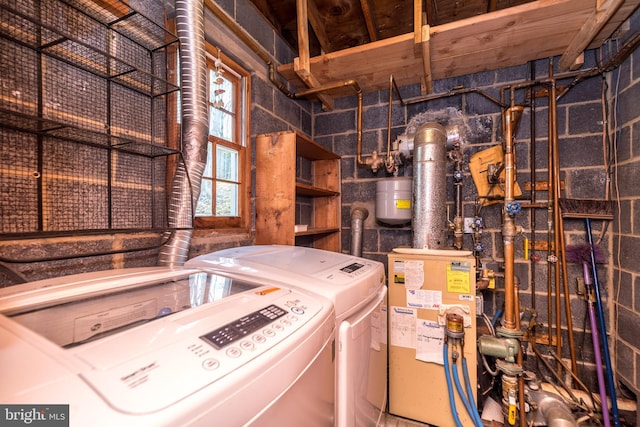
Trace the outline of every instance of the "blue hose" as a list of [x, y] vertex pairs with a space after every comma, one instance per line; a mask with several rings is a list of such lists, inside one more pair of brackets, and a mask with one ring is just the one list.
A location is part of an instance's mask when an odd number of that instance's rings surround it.
[[453, 387], [450, 372], [448, 360], [448, 345], [445, 340], [443, 347], [443, 359], [445, 375], [447, 386], [449, 400], [450, 406], [455, 423], [457, 427], [463, 427], [461, 422], [457, 413], [454, 397], [453, 391]]
[[473, 415], [473, 411], [472, 409], [462, 386], [459, 379], [457, 364], [454, 362], [450, 370], [453, 372], [454, 383], [461, 400], [467, 412], [471, 417], [475, 426], [476, 422], [475, 418]]
[[463, 354], [462, 361], [463, 375], [467, 390], [470, 405], [473, 412], [472, 416], [476, 422], [479, 426], [483, 426], [482, 420], [476, 405], [474, 394], [469, 377], [466, 359]]
[[494, 316], [491, 321], [492, 326], [495, 328], [502, 314], [502, 309], [498, 309], [494, 315]]

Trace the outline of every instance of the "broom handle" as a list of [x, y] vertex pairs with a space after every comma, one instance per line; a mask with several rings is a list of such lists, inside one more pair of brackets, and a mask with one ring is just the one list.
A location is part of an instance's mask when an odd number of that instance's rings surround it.
[[600, 343], [598, 333], [598, 328], [595, 314], [593, 289], [589, 273], [589, 267], [588, 262], [584, 261], [583, 264], [583, 269], [585, 286], [587, 291], [587, 301], [588, 311], [592, 336], [592, 340], [594, 352], [594, 357], [596, 362], [598, 386], [601, 404], [602, 413], [605, 427], [610, 427], [610, 418], [608, 408], [605, 379], [604, 379], [601, 355], [600, 350]]
[[613, 378], [613, 374], [611, 360], [608, 343], [606, 327], [599, 287], [599, 283], [596, 264], [595, 251], [593, 244], [593, 239], [591, 229], [591, 223], [589, 218], [585, 218], [585, 223], [588, 241], [590, 248], [592, 275], [594, 284], [594, 288], [599, 327], [601, 336], [603, 357], [605, 362], [609, 395], [611, 402], [611, 408], [615, 427], [620, 427], [620, 419], [618, 410], [615, 386]]

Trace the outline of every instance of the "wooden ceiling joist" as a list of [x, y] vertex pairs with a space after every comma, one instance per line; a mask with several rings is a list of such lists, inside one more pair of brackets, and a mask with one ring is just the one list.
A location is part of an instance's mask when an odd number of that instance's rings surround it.
[[360, 0], [361, 7], [363, 14], [369, 37], [371, 42], [378, 40], [377, 33], [377, 27], [375, 19], [375, 15], [374, 15], [370, 5], [369, 0]]
[[330, 43], [329, 38], [326, 32], [324, 24], [320, 16], [316, 3], [312, 0], [307, 0], [307, 9], [308, 19], [311, 26], [318, 40], [320, 45], [323, 52], [328, 52], [332, 50]]
[[[310, 62], [309, 44], [308, 23], [308, 0], [296, 0], [298, 41], [299, 51], [299, 57], [294, 59], [294, 70], [296, 74], [304, 83], [307, 88], [316, 88], [322, 85], [315, 76], [311, 73]], [[333, 98], [325, 94], [320, 93], [315, 96], [322, 102], [324, 109], [332, 111], [334, 104]]]
[[[355, 80], [363, 92], [385, 90], [391, 75], [399, 86], [422, 84], [424, 90], [429, 91], [433, 81], [486, 71], [522, 65], [533, 60], [562, 56], [562, 65], [568, 66], [574, 65], [584, 49], [600, 47], [640, 4], [640, 0], [540, 0], [441, 25], [429, 26], [422, 18], [428, 11], [422, 11], [422, 1], [414, 0], [414, 28], [420, 30], [393, 37], [383, 38], [368, 44], [326, 53], [312, 58], [308, 58], [308, 35], [300, 32], [306, 43], [301, 43], [300, 56], [293, 64], [285, 64], [278, 67], [279, 73], [297, 88], [304, 90], [342, 81]], [[351, 96], [353, 91], [346, 87], [344, 91], [332, 91], [331, 96]]]
[[594, 11], [574, 37], [560, 59], [559, 65], [561, 71], [565, 71], [579, 68], [583, 63], [576, 59], [582, 58], [582, 53], [617, 11], [624, 2], [624, 0], [598, 0]]

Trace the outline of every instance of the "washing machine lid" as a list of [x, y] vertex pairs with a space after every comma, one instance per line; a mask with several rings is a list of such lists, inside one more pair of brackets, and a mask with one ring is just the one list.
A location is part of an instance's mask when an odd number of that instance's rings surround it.
[[265, 277], [291, 285], [305, 288], [332, 300], [338, 317], [354, 312], [376, 297], [381, 287], [386, 285], [384, 265], [376, 261], [350, 255], [305, 247], [277, 245], [254, 245], [227, 249], [193, 258], [184, 265], [191, 267], [210, 267], [258, 277]]
[[[295, 291], [267, 280], [251, 280], [195, 269], [170, 269], [161, 267], [134, 271], [121, 271], [72, 276], [20, 285], [0, 293], [0, 334], [11, 349], [11, 358], [5, 368], [15, 364], [22, 354], [38, 353], [38, 370], [25, 372], [12, 380], [13, 393], [23, 396], [40, 395], [38, 390], [66, 378], [81, 378], [88, 386], [82, 393], [99, 395], [111, 407], [124, 414], [149, 414], [168, 408], [214, 383], [220, 384], [232, 378], [257, 375], [307, 340], [313, 334], [322, 335], [324, 340], [333, 335], [333, 330], [321, 326], [329, 322], [333, 325], [333, 309], [329, 301], [301, 291]], [[42, 383], [36, 378], [41, 370], [58, 372], [59, 378]], [[226, 384], [216, 393], [221, 396], [232, 393], [233, 384]], [[84, 396], [66, 396], [75, 401], [83, 401]], [[0, 374], [10, 375], [0, 367]]]
[[193, 309], [202, 305], [216, 302], [236, 294], [257, 288], [263, 285], [194, 269], [180, 270], [160, 267], [133, 271], [121, 270], [56, 278], [51, 280], [32, 282], [23, 287], [19, 285], [0, 294], [0, 312], [20, 324], [61, 347], [67, 348], [105, 338], [114, 333], [119, 333], [142, 324], [156, 321], [166, 316]]

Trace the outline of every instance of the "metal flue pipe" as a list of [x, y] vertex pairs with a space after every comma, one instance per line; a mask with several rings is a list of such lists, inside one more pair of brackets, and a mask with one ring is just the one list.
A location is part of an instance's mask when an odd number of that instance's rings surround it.
[[429, 122], [422, 125], [417, 129], [414, 139], [414, 148], [413, 211], [412, 225], [413, 237], [413, 247], [420, 249], [438, 249], [445, 246], [447, 225], [446, 204], [447, 133], [445, 128], [438, 123]]
[[361, 257], [362, 255], [363, 238], [364, 228], [364, 222], [368, 216], [369, 213], [367, 209], [362, 207], [357, 207], [352, 210], [351, 215], [351, 255]]

